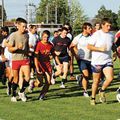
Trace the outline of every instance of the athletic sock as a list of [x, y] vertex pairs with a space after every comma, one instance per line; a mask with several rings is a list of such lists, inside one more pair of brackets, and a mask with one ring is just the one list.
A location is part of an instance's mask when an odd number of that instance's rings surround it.
[[54, 73], [53, 76], [54, 80], [56, 77]]
[[66, 81], [67, 83], [67, 79], [62, 79], [63, 85]]
[[91, 100], [95, 100], [95, 98], [91, 97]]
[[12, 96], [16, 97], [16, 90], [18, 85], [16, 83], [12, 83]]
[[8, 87], [10, 90], [12, 83], [11, 82], [8, 82]]
[[70, 76], [73, 76], [73, 73], [70, 73]]
[[99, 91], [101, 92], [105, 92], [106, 91], [101, 88]]
[[24, 80], [23, 83], [23, 85], [21, 89], [20, 88], [20, 93], [23, 93], [25, 91], [26, 87], [30, 86], [29, 85], [29, 82], [28, 82]]

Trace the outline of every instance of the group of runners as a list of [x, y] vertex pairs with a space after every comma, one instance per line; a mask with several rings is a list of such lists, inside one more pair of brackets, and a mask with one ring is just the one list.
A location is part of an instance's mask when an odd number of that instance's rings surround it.
[[[55, 84], [56, 78], [60, 76], [61, 82], [60, 88], [66, 88], [65, 84], [68, 80], [68, 71], [70, 74], [70, 79], [73, 80], [77, 79], [82, 84], [83, 90], [83, 96], [88, 97], [90, 96], [87, 91], [88, 87], [89, 80], [92, 79], [92, 91], [91, 95], [90, 104], [95, 106], [96, 102], [96, 96], [98, 89], [100, 81], [103, 81], [99, 91], [100, 102], [104, 103], [106, 100], [105, 91], [112, 81], [114, 76], [113, 69], [113, 57], [115, 59], [120, 57], [120, 32], [118, 31], [114, 37], [113, 33], [109, 30], [111, 30], [111, 25], [112, 25], [111, 21], [107, 18], [102, 18], [101, 23], [97, 23], [93, 30], [92, 24], [86, 21], [82, 26], [82, 32], [74, 38], [72, 34], [72, 29], [69, 23], [64, 24], [62, 28], [57, 31], [55, 31], [51, 41], [51, 34], [49, 30], [44, 30], [41, 35], [42, 36], [37, 35], [37, 28], [35, 25], [31, 25], [27, 26], [27, 21], [22, 18], [16, 18], [16, 29], [13, 29], [10, 35], [7, 27], [2, 27], [1, 30], [2, 37], [1, 48], [1, 55], [0, 59], [3, 66], [4, 63], [5, 76], [8, 80], [7, 85], [7, 94], [11, 96], [11, 102], [17, 102], [17, 92], [20, 99], [25, 102], [27, 101], [26, 93], [25, 92], [26, 88], [28, 88], [28, 91], [31, 92], [33, 91], [34, 87], [43, 87], [38, 98], [40, 100], [44, 100], [44, 98], [49, 89], [50, 85]], [[80, 71], [75, 79], [73, 61], [76, 60]], [[36, 80], [30, 79], [35, 77], [36, 75]], [[16, 89], [19, 87], [19, 90]]]

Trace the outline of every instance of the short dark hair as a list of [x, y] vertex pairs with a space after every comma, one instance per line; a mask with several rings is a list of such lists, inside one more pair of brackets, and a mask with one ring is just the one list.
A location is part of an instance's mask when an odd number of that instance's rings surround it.
[[61, 31], [65, 31], [64, 30], [68, 32], [68, 29], [66, 27], [62, 27], [61, 30]]
[[69, 22], [65, 23], [63, 26], [63, 28], [66, 24], [68, 27], [69, 32], [72, 32], [72, 28]]
[[54, 33], [58, 32], [59, 31], [55, 30]]
[[101, 23], [99, 22], [95, 22], [94, 25], [95, 27], [97, 24], [101, 25]]
[[43, 34], [47, 34], [49, 38], [50, 36], [50, 32], [48, 30], [44, 30], [42, 34], [43, 37]]
[[35, 25], [30, 24], [29, 27], [32, 29], [37, 26]]
[[60, 27], [58, 30], [58, 32], [61, 32], [62, 31]]
[[6, 26], [2, 27], [1, 26], [1, 31], [3, 31], [9, 33], [9, 28]]
[[108, 18], [104, 18], [101, 20], [101, 24], [104, 25], [105, 23], [109, 23], [112, 24], [111, 20]]
[[16, 24], [25, 23], [27, 24], [27, 21], [24, 19], [19, 17], [19, 18], [16, 19]]
[[88, 22], [85, 22], [82, 26], [82, 30], [85, 29], [87, 29], [87, 25], [88, 26], [92, 27], [92, 24]]

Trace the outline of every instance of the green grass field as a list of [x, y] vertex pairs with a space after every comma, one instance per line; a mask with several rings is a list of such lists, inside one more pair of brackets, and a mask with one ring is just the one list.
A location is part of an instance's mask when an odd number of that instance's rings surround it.
[[[58, 82], [54, 85], [51, 86], [45, 100], [43, 101], [38, 101], [37, 99], [41, 88], [35, 88], [33, 92], [34, 93], [29, 93], [27, 94], [28, 98], [28, 102], [24, 102], [18, 101], [17, 103], [13, 103], [10, 101], [10, 97], [6, 95], [6, 86], [4, 86], [0, 84], [0, 120], [120, 120], [120, 103], [117, 102], [116, 97], [116, 90], [120, 85], [120, 79], [117, 79], [117, 74], [119, 70], [120, 72], [120, 65], [119, 61], [115, 62], [115, 70], [114, 68], [115, 73], [115, 77], [110, 87], [108, 88], [106, 92], [107, 98], [107, 102], [108, 103], [104, 104], [99, 103], [98, 96], [97, 94], [97, 105], [95, 106], [91, 106], [89, 102], [90, 98], [86, 98], [82, 96], [82, 88], [79, 87], [76, 83], [76, 81], [70, 81], [70, 79], [66, 85], [67, 86], [64, 90], [59, 88], [60, 84], [60, 80], [58, 78]], [[79, 73], [76, 65], [75, 68], [75, 73]], [[90, 81], [90, 87], [91, 88], [91, 85], [92, 81]], [[89, 90], [90, 95], [91, 93], [91, 89], [90, 89]]]

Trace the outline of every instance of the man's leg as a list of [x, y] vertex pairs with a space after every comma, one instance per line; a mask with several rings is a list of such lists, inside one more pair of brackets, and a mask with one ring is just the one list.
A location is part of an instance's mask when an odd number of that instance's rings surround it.
[[59, 65], [56, 65], [56, 72], [54, 73], [55, 77], [59, 76], [60, 74], [61, 76], [62, 70]]
[[92, 96], [90, 97], [95, 98], [96, 97], [96, 93], [98, 89], [98, 85], [100, 80], [101, 73], [93, 73], [93, 78], [92, 91]]
[[8, 78], [7, 89], [7, 95], [11, 95], [11, 91], [12, 83], [13, 76], [12, 69], [10, 67], [6, 67], [6, 77]]
[[95, 105], [95, 101], [96, 93], [98, 89], [99, 81], [100, 81], [101, 73], [93, 73], [93, 80], [92, 89], [91, 102], [90, 100], [91, 104], [91, 105]]
[[60, 66], [56, 65], [56, 69], [57, 71], [56, 72], [52, 74], [51, 80], [51, 84], [55, 84], [55, 78], [60, 75], [62, 74], [62, 68], [61, 70]]
[[63, 62], [63, 73], [61, 85], [60, 87], [63, 88], [65, 88], [64, 84], [67, 80], [68, 68], [68, 62]]
[[109, 86], [113, 79], [113, 75], [114, 77], [113, 72], [113, 68], [111, 67], [107, 67], [103, 69], [103, 73], [104, 73], [106, 79], [103, 84], [101, 89], [104, 90]]
[[100, 99], [99, 97], [100, 101], [101, 102], [103, 103], [106, 102], [105, 91], [105, 89], [109, 86], [113, 79], [113, 68], [111, 67], [105, 67], [103, 70], [103, 72], [105, 76], [106, 79], [103, 84], [100, 90], [99, 91], [99, 95]]
[[30, 74], [30, 66], [29, 65], [25, 65], [21, 66], [21, 71], [22, 69], [21, 74], [23, 75], [19, 75], [25, 78], [21, 79], [22, 81], [23, 79], [23, 84], [21, 88], [19, 94], [19, 98], [20, 96], [21, 100], [25, 102], [27, 99], [24, 92], [27, 86], [28, 87], [29, 86]]
[[89, 73], [87, 69], [83, 70], [82, 71], [83, 77], [82, 81], [82, 85], [84, 90], [84, 94], [82, 94], [86, 97], [90, 97], [89, 96], [87, 92], [88, 83], [89, 77]]
[[16, 92], [18, 84], [19, 78], [19, 70], [13, 70], [13, 76], [12, 89], [12, 96], [11, 100], [12, 102], [16, 102], [17, 101], [16, 96]]
[[40, 95], [38, 99], [41, 100], [43, 100], [46, 93], [47, 93], [51, 83], [51, 79], [52, 73], [45, 72], [45, 83], [41, 91]]
[[70, 50], [69, 57], [70, 55], [70, 62], [69, 60], [70, 68], [69, 66], [70, 70], [70, 80], [75, 80], [75, 76], [73, 75], [74, 71], [73, 60], [74, 62], [74, 56]]

